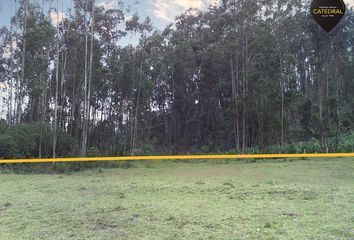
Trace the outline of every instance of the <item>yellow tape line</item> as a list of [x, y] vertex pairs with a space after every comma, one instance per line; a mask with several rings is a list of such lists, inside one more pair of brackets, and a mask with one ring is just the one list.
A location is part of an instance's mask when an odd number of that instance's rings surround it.
[[164, 156], [130, 156], [108, 157], [92, 157], [70, 158], [56, 158], [34, 159], [12, 159], [0, 160], [0, 164], [23, 163], [42, 163], [65, 162], [79, 162], [102, 161], [132, 161], [155, 160], [179, 160], [208, 159], [250, 159], [273, 158], [306, 158], [304, 157], [313, 158], [317, 158], [321, 157], [325, 158], [332, 157], [354, 157], [354, 153], [318, 153], [314, 154], [252, 154], [230, 155], [186, 155]]

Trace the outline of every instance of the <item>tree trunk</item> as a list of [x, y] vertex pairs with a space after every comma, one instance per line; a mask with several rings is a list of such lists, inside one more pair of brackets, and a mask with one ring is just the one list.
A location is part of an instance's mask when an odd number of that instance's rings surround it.
[[237, 70], [237, 56], [235, 55], [236, 62], [235, 60], [234, 62], [233, 56], [234, 55], [230, 54], [230, 59], [231, 73], [232, 87], [232, 91], [233, 101], [235, 105], [234, 107], [235, 115], [234, 113], [233, 126], [234, 134], [235, 148], [237, 152], [240, 150], [239, 139], [239, 128], [238, 117], [238, 113], [237, 90], [237, 82], [238, 80], [237, 79], [235, 67], [236, 67]]
[[[11, 20], [10, 23], [10, 35], [11, 33], [10, 42], [10, 73], [9, 86], [10, 90], [8, 102], [8, 124], [11, 125], [13, 124], [13, 117], [12, 113], [13, 109], [13, 88], [14, 84], [13, 79], [14, 64], [13, 57], [13, 25]], [[12, 0], [10, 3], [10, 11], [12, 14]]]
[[87, 141], [87, 122], [86, 124], [87, 118], [87, 110], [88, 112], [87, 105], [88, 99], [87, 90], [87, 86], [88, 78], [87, 74], [88, 62], [87, 58], [88, 50], [88, 26], [87, 15], [88, 1], [86, 0], [85, 11], [85, 58], [84, 87], [84, 107], [83, 120], [83, 124], [81, 152], [81, 156], [85, 157], [86, 153]]
[[90, 103], [91, 95], [92, 75], [93, 56], [93, 50], [94, 34], [95, 18], [94, 9], [95, 11], [94, 5], [95, 7], [95, 0], [93, 2], [92, 10], [92, 14], [91, 33], [90, 52], [90, 65], [88, 89], [87, 114], [86, 120], [87, 124], [87, 132], [86, 139], [87, 139], [89, 134], [90, 118], [91, 107]]
[[281, 99], [281, 145], [283, 148], [284, 144], [284, 91], [283, 74], [283, 69], [282, 58], [282, 54], [280, 53], [280, 72], [280, 81]]
[[56, 80], [55, 97], [54, 116], [54, 120], [53, 139], [53, 158], [57, 157], [56, 156], [57, 138], [58, 111], [58, 104], [59, 84], [59, 66], [60, 56], [59, 49], [60, 51], [59, 26], [59, 19], [58, 14], [59, 16], [58, 5], [58, 0], [57, 1], [57, 30], [56, 28], [57, 33], [57, 37], [56, 62]]
[[23, 95], [23, 88], [25, 80], [25, 67], [26, 49], [26, 41], [25, 34], [27, 30], [27, 17], [28, 5], [26, 1], [25, 6], [24, 20], [23, 39], [23, 53], [22, 60], [21, 75], [21, 79], [19, 83], [19, 93], [18, 97], [17, 114], [17, 123], [20, 123], [21, 121], [22, 113]]

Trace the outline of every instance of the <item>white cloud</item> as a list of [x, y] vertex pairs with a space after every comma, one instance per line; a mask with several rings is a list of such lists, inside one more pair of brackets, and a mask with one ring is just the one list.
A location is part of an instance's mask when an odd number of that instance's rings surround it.
[[113, 9], [117, 8], [117, 2], [119, 1], [115, 0], [112, 0], [108, 1], [104, 1], [98, 4], [97, 5], [97, 6], [102, 7], [106, 10]]
[[59, 11], [58, 13], [53, 11], [52, 10], [49, 14], [49, 16], [53, 25], [55, 26], [59, 23], [60, 23], [64, 20], [65, 16], [65, 13]]
[[190, 8], [201, 9], [205, 9], [211, 4], [216, 4], [220, 1], [218, 0], [154, 0], [154, 4], [155, 8], [154, 13], [157, 18], [160, 18], [167, 21], [172, 21], [175, 17], [177, 15], [182, 13], [186, 10]]
[[7, 84], [3, 82], [0, 82], [0, 89], [6, 89], [7, 88]]
[[354, 0], [344, 0], [345, 4], [346, 2], [347, 7], [354, 7]]
[[[214, 5], [218, 4], [221, 0], [154, 0], [154, 4], [155, 8], [154, 13], [156, 17], [162, 19], [166, 21], [173, 21], [176, 15], [183, 13], [186, 10], [190, 8], [202, 9], [206, 9], [209, 5]], [[354, 9], [354, 0], [344, 0], [344, 1], [348, 8], [353, 7]]]

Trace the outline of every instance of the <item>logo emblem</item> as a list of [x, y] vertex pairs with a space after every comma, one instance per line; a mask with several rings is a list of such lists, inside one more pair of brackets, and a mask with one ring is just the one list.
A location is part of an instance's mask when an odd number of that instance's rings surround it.
[[313, 0], [311, 6], [311, 13], [315, 20], [325, 31], [329, 33], [341, 20], [345, 14], [346, 8], [345, 4], [343, 0]]

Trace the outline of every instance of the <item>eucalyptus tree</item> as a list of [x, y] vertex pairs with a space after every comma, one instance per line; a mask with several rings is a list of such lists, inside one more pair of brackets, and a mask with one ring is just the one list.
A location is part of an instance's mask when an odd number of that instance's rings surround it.
[[[43, 86], [43, 81], [48, 78], [48, 68], [51, 60], [47, 57], [47, 52], [50, 51], [54, 36], [54, 30], [48, 18], [43, 13], [39, 6], [24, 0], [20, 2], [16, 15], [13, 19], [14, 28], [21, 29], [22, 33], [18, 38], [19, 41], [14, 44], [17, 48], [14, 55], [17, 66], [19, 70], [15, 71], [20, 76], [16, 85], [17, 90], [16, 99], [17, 97], [16, 112], [16, 122], [20, 122], [23, 118], [29, 121], [38, 121], [43, 111], [41, 103], [45, 86]], [[28, 97], [28, 101], [26, 105], [25, 114], [24, 116], [22, 112], [25, 97]], [[21, 59], [21, 64], [19, 64], [19, 56]]]

